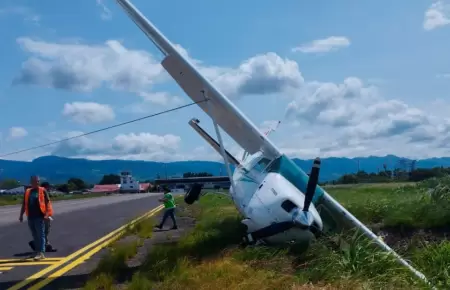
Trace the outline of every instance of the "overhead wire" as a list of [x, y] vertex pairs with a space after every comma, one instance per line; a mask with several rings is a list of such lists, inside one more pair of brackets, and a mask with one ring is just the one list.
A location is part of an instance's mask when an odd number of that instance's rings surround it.
[[167, 113], [182, 109], [187, 107], [207, 101], [208, 100], [202, 100], [200, 101], [194, 102], [163, 111], [135, 119], [106, 127], [85, 133], [70, 137], [62, 139], [48, 143], [23, 149], [0, 155], [0, 158], [37, 149], [41, 148], [60, 143], [74, 139], [97, 133], [121, 126], [140, 121], [161, 115]]

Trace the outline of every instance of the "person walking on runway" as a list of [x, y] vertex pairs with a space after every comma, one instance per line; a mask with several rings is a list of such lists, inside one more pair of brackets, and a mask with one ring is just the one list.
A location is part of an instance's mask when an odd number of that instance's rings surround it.
[[44, 252], [46, 243], [45, 234], [45, 220], [49, 218], [53, 213], [51, 202], [47, 190], [43, 187], [39, 186], [39, 176], [32, 176], [30, 181], [31, 187], [25, 191], [21, 209], [19, 218], [19, 222], [23, 222], [23, 214], [25, 213], [28, 221], [28, 225], [32, 235], [36, 249], [36, 254], [34, 258], [36, 260], [40, 260], [45, 258]]

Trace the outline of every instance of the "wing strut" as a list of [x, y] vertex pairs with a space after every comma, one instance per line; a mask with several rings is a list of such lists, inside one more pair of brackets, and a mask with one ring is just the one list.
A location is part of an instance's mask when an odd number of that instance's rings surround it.
[[[207, 94], [205, 90], [203, 90], [201, 91], [205, 99], [208, 106], [208, 110], [210, 111], [211, 115], [210, 115], [213, 122], [216, 133], [216, 134], [220, 147], [221, 154], [224, 161], [227, 172], [228, 178], [229, 176], [231, 187], [235, 192], [236, 188], [232, 176], [231, 170], [225, 150], [222, 138], [220, 131], [220, 129], [214, 117], [214, 114], [212, 114], [213, 110], [211, 103], [207, 96]], [[233, 198], [231, 194], [230, 196]]]

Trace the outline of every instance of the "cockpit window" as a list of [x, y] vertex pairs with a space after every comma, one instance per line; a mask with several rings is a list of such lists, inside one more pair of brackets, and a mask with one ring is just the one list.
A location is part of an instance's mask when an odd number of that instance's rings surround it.
[[297, 207], [293, 202], [289, 200], [285, 200], [281, 205], [281, 206], [285, 211], [289, 213], [291, 210]]
[[[306, 192], [306, 189], [309, 178], [307, 174], [296, 165], [291, 159], [284, 155], [283, 155], [276, 159], [268, 166], [267, 171], [270, 173], [277, 173], [281, 175], [294, 185], [298, 189], [302, 192]], [[315, 204], [324, 194], [323, 189], [318, 186], [312, 202]]]
[[261, 172], [265, 169], [270, 162], [270, 160], [266, 158], [261, 158], [263, 159], [259, 160], [253, 168], [253, 169], [258, 171]]

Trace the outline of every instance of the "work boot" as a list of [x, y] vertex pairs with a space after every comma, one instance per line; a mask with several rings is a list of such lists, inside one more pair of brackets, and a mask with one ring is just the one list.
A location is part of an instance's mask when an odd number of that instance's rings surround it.
[[40, 260], [45, 259], [45, 257], [43, 253], [41, 252], [39, 252], [34, 258], [34, 260]]
[[175, 230], [179, 228], [177, 226], [173, 226], [171, 229], [171, 230]]

